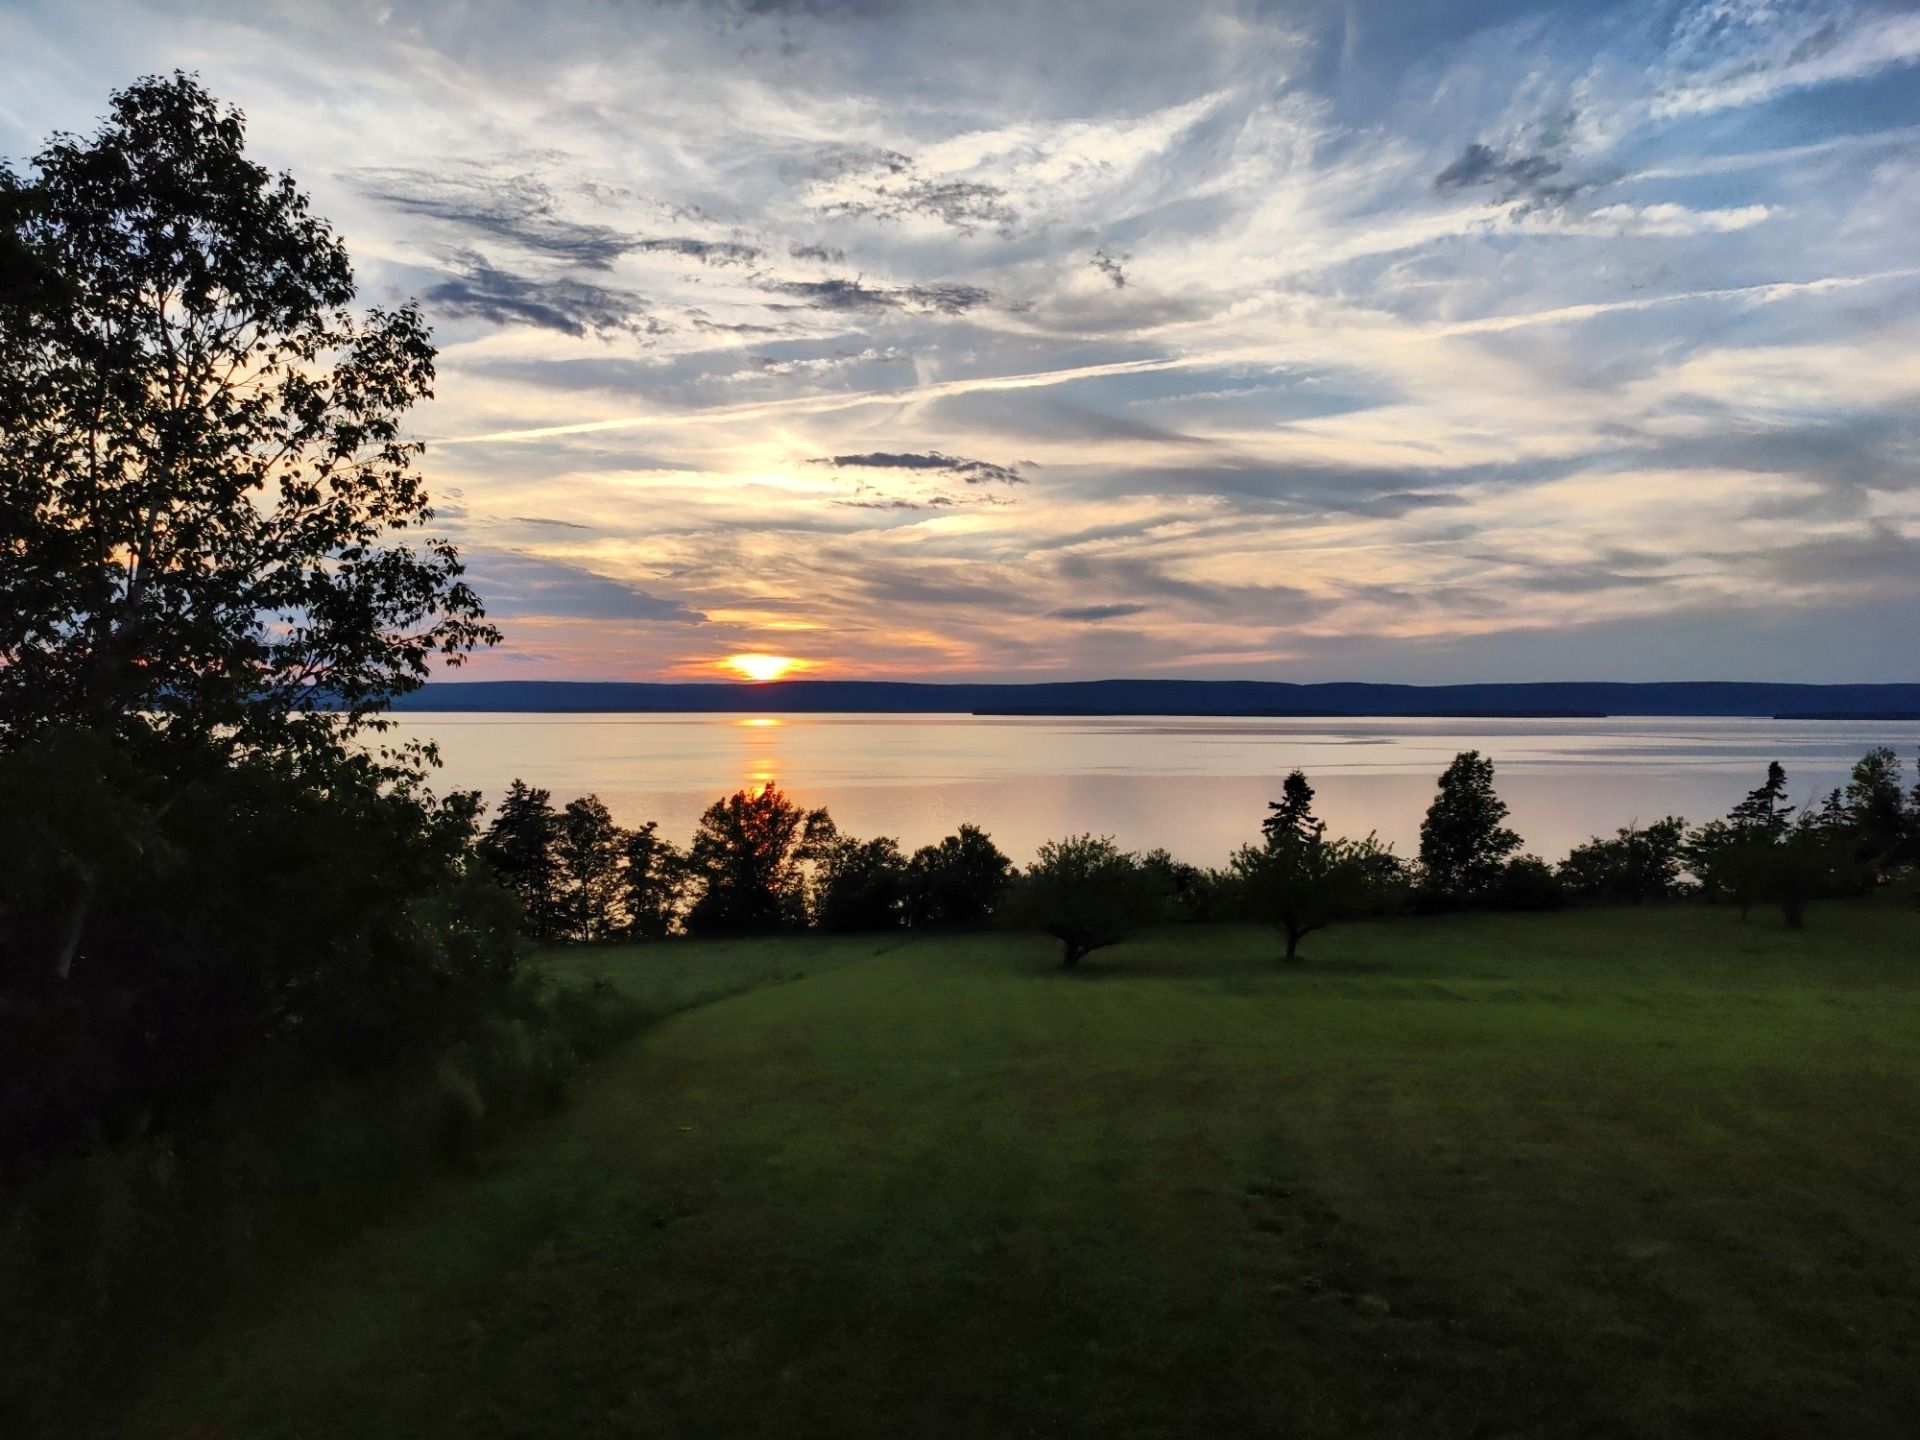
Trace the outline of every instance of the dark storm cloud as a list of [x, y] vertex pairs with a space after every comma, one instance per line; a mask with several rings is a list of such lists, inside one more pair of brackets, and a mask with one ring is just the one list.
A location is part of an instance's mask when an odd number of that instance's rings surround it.
[[980, 182], [915, 179], [898, 184], [877, 184], [864, 197], [831, 202], [818, 207], [823, 215], [864, 217], [891, 222], [919, 214], [939, 220], [963, 234], [972, 234], [985, 225], [1009, 236], [1020, 218], [1007, 202], [1004, 188]]
[[894, 287], [870, 286], [857, 279], [836, 278], [819, 281], [781, 281], [768, 283], [764, 288], [773, 293], [787, 296], [810, 308], [839, 311], [901, 310], [958, 314], [993, 301], [992, 292], [978, 286], [942, 283]]
[[465, 547], [461, 553], [469, 584], [486, 597], [489, 614], [504, 618], [519, 616], [559, 616], [583, 619], [659, 621], [680, 624], [704, 623], [706, 616], [676, 601], [656, 596], [623, 582], [605, 577], [584, 568], [514, 550]]
[[1911, 599], [1920, 589], [1920, 538], [1909, 538], [1886, 522], [1873, 522], [1857, 533], [1817, 538], [1764, 550], [1743, 552], [1723, 557], [1739, 569], [1757, 569], [1785, 584], [1846, 589], [1879, 589]]
[[1130, 257], [1123, 255], [1113, 255], [1103, 249], [1097, 249], [1089, 263], [1109, 279], [1114, 288], [1118, 289], [1126, 287], [1127, 279], [1122, 263]]
[[763, 253], [759, 247], [740, 242], [714, 241], [685, 237], [652, 237], [633, 241], [630, 248], [637, 253], [668, 253], [698, 260], [707, 265], [742, 266], [753, 264]]
[[593, 268], [604, 268], [635, 247], [633, 238], [612, 227], [562, 218], [551, 188], [530, 174], [491, 173], [475, 165], [441, 171], [409, 167], [368, 168], [347, 172], [345, 178], [363, 194], [389, 206], [508, 241], [522, 248]]
[[875, 452], [824, 457], [811, 462], [841, 468], [868, 468], [901, 471], [929, 471], [957, 478], [970, 485], [994, 482], [1009, 484], [1024, 484], [1025, 480], [1014, 467], [948, 455], [936, 451], [926, 452]]
[[1151, 607], [1138, 603], [1116, 603], [1062, 608], [1047, 612], [1047, 617], [1082, 622], [1098, 622], [1133, 616], [1148, 611]]
[[908, 174], [912, 168], [911, 158], [903, 153], [875, 146], [855, 145], [835, 145], [820, 150], [803, 160], [790, 160], [781, 166], [781, 174], [790, 181], [827, 181], [871, 171], [897, 175]]
[[1527, 200], [1530, 205], [1553, 206], [1563, 204], [1593, 182], [1564, 180], [1564, 156], [1568, 135], [1577, 117], [1570, 111], [1535, 127], [1525, 142], [1497, 150], [1482, 142], [1469, 142], [1458, 156], [1434, 176], [1433, 187], [1439, 192], [1486, 187], [1494, 188], [1504, 200]]
[[669, 327], [647, 314], [643, 298], [631, 292], [564, 278], [536, 278], [503, 271], [478, 254], [467, 252], [453, 257], [461, 270], [427, 289], [424, 297], [436, 315], [483, 319], [498, 325], [529, 325], [577, 337], [623, 332], [640, 335], [664, 333]]
[[[1325, 612], [1333, 602], [1300, 589], [1282, 585], [1213, 584], [1172, 575], [1162, 564], [1146, 557], [1123, 555], [1065, 555], [1055, 562], [1055, 576], [1079, 587], [1133, 597], [1148, 597], [1218, 614], [1239, 616], [1248, 622], [1295, 623]], [[1132, 599], [1113, 603], [1146, 605]]]

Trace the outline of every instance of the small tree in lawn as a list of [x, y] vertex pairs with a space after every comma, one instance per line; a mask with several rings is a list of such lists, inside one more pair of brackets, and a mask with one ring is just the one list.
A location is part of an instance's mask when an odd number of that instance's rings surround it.
[[678, 922], [688, 882], [686, 856], [671, 842], [659, 836], [657, 823], [649, 820], [634, 831], [624, 833], [624, 866], [621, 876], [623, 907], [627, 923], [626, 937], [633, 940], [652, 940], [667, 937]]
[[1157, 919], [1161, 899], [1131, 853], [1119, 850], [1111, 838], [1085, 834], [1045, 843], [1019, 881], [1013, 915], [1061, 942], [1063, 968], [1074, 969], [1089, 952], [1119, 944]]
[[562, 931], [562, 872], [557, 850], [558, 822], [548, 790], [531, 787], [516, 777], [481, 840], [478, 848], [505, 886], [519, 898], [529, 932], [535, 939], [555, 939]]
[[609, 940], [624, 928], [622, 873], [626, 835], [614, 822], [605, 804], [594, 794], [571, 801], [559, 817], [555, 848], [563, 884], [562, 929], [573, 938], [590, 942]]
[[1420, 849], [1423, 890], [1454, 903], [1466, 903], [1485, 896], [1499, 882], [1506, 859], [1521, 847], [1521, 837], [1503, 826], [1509, 809], [1494, 790], [1494, 763], [1476, 751], [1460, 752], [1439, 779], [1439, 790], [1422, 823]]
[[1296, 961], [1303, 938], [1342, 919], [1376, 913], [1390, 904], [1400, 891], [1402, 881], [1399, 861], [1371, 835], [1360, 841], [1326, 837], [1322, 823], [1314, 822], [1306, 829], [1268, 824], [1265, 845], [1243, 847], [1232, 857], [1231, 867], [1245, 914], [1278, 926], [1285, 938], [1284, 960]]

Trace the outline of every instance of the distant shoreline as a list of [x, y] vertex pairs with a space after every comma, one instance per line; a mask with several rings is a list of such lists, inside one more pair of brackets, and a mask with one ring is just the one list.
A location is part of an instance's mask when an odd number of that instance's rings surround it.
[[741, 682], [436, 681], [396, 700], [396, 713], [610, 713], [643, 714], [755, 713], [954, 714], [1016, 718], [1122, 716], [1329, 719], [1595, 719], [1632, 716], [1888, 722], [1920, 720], [1920, 684], [1780, 684], [1765, 682], [1553, 682], [1418, 686], [1351, 682], [1315, 683], [1123, 679], [1094, 681], [1009, 683], [812, 680]]

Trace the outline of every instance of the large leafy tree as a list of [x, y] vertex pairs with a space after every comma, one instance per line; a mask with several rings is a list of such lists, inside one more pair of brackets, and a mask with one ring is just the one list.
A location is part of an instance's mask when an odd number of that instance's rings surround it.
[[1015, 875], [1015, 866], [982, 829], [963, 823], [957, 832], [915, 852], [908, 863], [907, 894], [908, 924], [918, 927], [983, 925], [993, 917]]
[[[189, 75], [145, 79], [114, 95], [109, 116], [92, 138], [56, 135], [22, 176], [0, 166], [0, 241], [10, 273], [0, 292], [0, 744], [12, 749], [60, 729], [91, 729], [167, 757], [273, 751], [338, 737], [423, 680], [434, 656], [451, 663], [495, 637], [448, 541], [421, 537], [434, 516], [401, 422], [409, 407], [432, 394], [435, 349], [413, 305], [354, 313], [355, 284], [345, 247], [287, 175], [275, 176], [245, 157], [243, 116], [221, 106]], [[331, 712], [306, 724], [287, 725], [290, 713]]]
[[701, 818], [687, 855], [687, 868], [698, 891], [685, 921], [690, 932], [707, 934], [759, 933], [804, 927], [807, 916], [808, 884], [807, 865], [837, 838], [826, 810], [803, 811], [773, 784], [754, 790], [743, 790], [712, 804]]
[[479, 852], [489, 863], [502, 884], [519, 898], [528, 932], [539, 940], [556, 939], [565, 924], [562, 861], [560, 851], [560, 822], [547, 789], [531, 787], [516, 777], [479, 843]]
[[559, 816], [555, 849], [566, 885], [562, 906], [564, 932], [572, 938], [585, 941], [600, 941], [612, 938], [625, 928], [623, 873], [627, 833], [615, 824], [606, 805], [594, 794], [569, 802]]

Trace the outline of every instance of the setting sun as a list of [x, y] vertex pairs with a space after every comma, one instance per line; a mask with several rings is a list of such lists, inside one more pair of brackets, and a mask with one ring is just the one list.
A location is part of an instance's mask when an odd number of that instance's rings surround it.
[[803, 662], [791, 657], [760, 653], [745, 653], [727, 657], [721, 664], [743, 677], [756, 682], [774, 681], [803, 666]]

